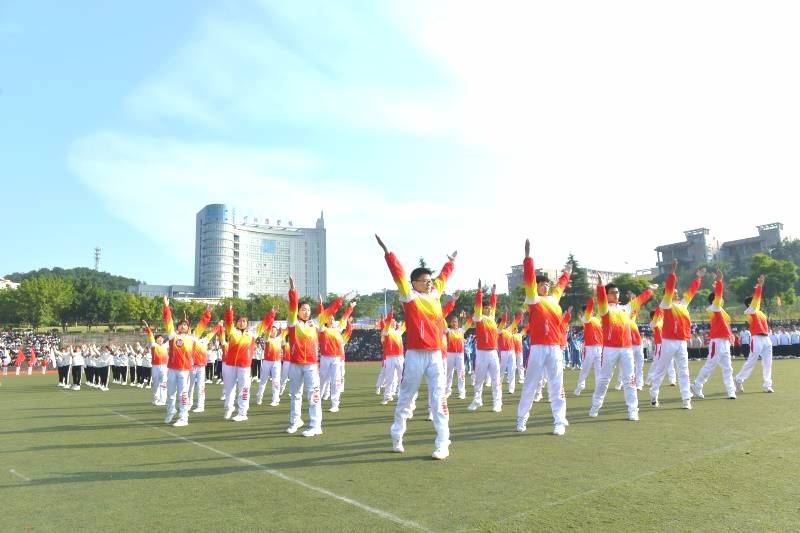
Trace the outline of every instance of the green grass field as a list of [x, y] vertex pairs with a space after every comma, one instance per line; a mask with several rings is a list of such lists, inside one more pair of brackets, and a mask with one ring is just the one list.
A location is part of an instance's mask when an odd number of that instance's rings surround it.
[[[4, 511], [0, 517], [0, 531], [151, 530], [193, 531], [270, 530], [390, 531], [411, 528], [435, 531], [732, 531], [800, 531], [800, 414], [800, 360], [781, 360], [774, 363], [775, 394], [760, 393], [760, 365], [735, 402], [724, 398], [718, 369], [706, 386], [706, 400], [695, 400], [693, 411], [682, 410], [676, 388], [663, 387], [661, 408], [650, 408], [646, 391], [641, 394], [641, 422], [627, 422], [622, 393], [611, 390], [599, 418], [587, 418], [590, 394], [568, 398], [569, 429], [566, 437], [553, 437], [549, 403], [536, 403], [526, 434], [513, 431], [518, 394], [506, 396], [503, 414], [466, 411], [468, 401], [450, 401], [452, 442], [450, 459], [440, 462], [430, 460], [434, 434], [420, 401], [416, 417], [409, 422], [405, 454], [391, 454], [388, 432], [394, 406], [381, 406], [374, 392], [377, 364], [349, 364], [341, 413], [324, 413], [323, 436], [311, 439], [285, 433], [288, 407], [251, 406], [249, 422], [241, 423], [223, 421], [218, 385], [211, 385], [205, 413], [191, 416], [188, 428], [173, 428], [163, 424], [164, 409], [149, 406], [149, 390], [116, 386], [106, 393], [85, 387], [78, 393], [57, 388], [55, 375], [0, 378], [0, 451], [3, 461], [0, 483]], [[578, 372], [566, 370], [566, 389], [572, 391]]]

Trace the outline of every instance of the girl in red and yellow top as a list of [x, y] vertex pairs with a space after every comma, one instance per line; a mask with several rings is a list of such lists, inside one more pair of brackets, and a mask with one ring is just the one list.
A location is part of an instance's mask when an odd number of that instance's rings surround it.
[[356, 304], [355, 300], [349, 303], [339, 320], [335, 320], [335, 314], [343, 304], [343, 298], [336, 298], [328, 307], [323, 309], [318, 318], [319, 329], [318, 334], [320, 357], [320, 391], [323, 399], [330, 395], [331, 401], [330, 412], [339, 412], [340, 398], [343, 386], [345, 352], [344, 348], [352, 330], [350, 319], [351, 314]]
[[167, 376], [168, 346], [164, 341], [164, 337], [161, 335], [155, 336], [152, 330], [149, 326], [146, 321], [142, 321], [147, 335], [147, 341], [151, 354], [152, 373], [151, 377], [152, 391], [152, 405], [157, 406], [164, 406], [166, 403], [167, 391]]
[[37, 362], [37, 358], [35, 350], [32, 346], [28, 355], [27, 366], [27, 372], [29, 376], [32, 375], [32, 371]]
[[383, 398], [380, 404], [385, 405], [393, 400], [403, 376], [404, 358], [404, 352], [402, 335], [405, 331], [405, 323], [397, 324], [393, 317], [393, 311], [389, 310], [388, 315], [382, 320], [381, 339], [383, 364], [377, 388], [384, 388]]
[[289, 335], [291, 368], [290, 369], [290, 394], [289, 425], [286, 433], [294, 433], [304, 424], [301, 419], [302, 395], [305, 390], [307, 398], [309, 413], [309, 427], [303, 432], [304, 436], [310, 437], [322, 434], [322, 419], [318, 357], [318, 329], [311, 320], [311, 304], [306, 302], [300, 305], [293, 279], [290, 275], [289, 303], [287, 324]]
[[628, 304], [624, 305], [619, 302], [619, 288], [611, 282], [605, 286], [599, 278], [596, 290], [599, 316], [602, 324], [603, 340], [600, 375], [594, 391], [589, 416], [596, 417], [603, 404], [606, 393], [615, 368], [619, 366], [619, 375], [624, 387], [624, 394], [628, 412], [628, 420], [639, 421], [634, 357], [632, 348], [631, 321], [632, 306], [638, 307], [652, 296], [652, 289], [647, 289], [637, 296], [632, 295]]
[[499, 327], [495, 319], [497, 298], [496, 293], [496, 288], [493, 284], [488, 300], [485, 303], [480, 280], [478, 280], [478, 288], [475, 295], [474, 310], [472, 320], [475, 326], [476, 349], [475, 364], [475, 380], [473, 400], [467, 409], [474, 412], [484, 404], [482, 399], [484, 384], [487, 379], [491, 381], [492, 399], [492, 411], [499, 413], [502, 409], [502, 389], [498, 348]]
[[517, 431], [524, 432], [538, 386], [542, 378], [546, 377], [548, 381], [548, 390], [554, 422], [554, 435], [564, 435], [568, 422], [566, 418], [566, 403], [563, 388], [563, 353], [561, 348], [564, 332], [559, 301], [569, 281], [571, 266], [567, 264], [554, 288], [550, 292], [550, 281], [546, 275], [536, 275], [533, 260], [530, 256], [530, 241], [525, 241], [525, 257], [523, 263], [523, 281], [528, 309], [530, 350], [525, 380], [517, 411]]
[[601, 360], [603, 344], [603, 330], [601, 320], [597, 317], [593, 316], [594, 298], [590, 297], [584, 306], [581, 321], [583, 325], [583, 336], [584, 340], [583, 344], [581, 369], [576, 388], [574, 392], [575, 396], [579, 396], [585, 387], [585, 382], [591, 369], [594, 368], [595, 388], [600, 380]]
[[208, 345], [215, 335], [219, 334], [222, 330], [222, 323], [217, 323], [204, 337], [203, 333], [211, 318], [211, 308], [209, 305], [194, 328], [195, 345], [193, 353], [193, 366], [190, 372], [189, 405], [193, 404], [194, 391], [197, 390], [197, 406], [191, 411], [197, 413], [204, 412], [205, 398], [205, 383], [206, 365], [208, 357]]
[[762, 363], [762, 390], [770, 393], [774, 392], [771, 373], [772, 361], [772, 342], [769, 336], [769, 328], [766, 315], [760, 309], [763, 285], [765, 277], [762, 273], [757, 279], [753, 295], [745, 300], [745, 314], [747, 315], [749, 330], [751, 334], [750, 347], [750, 352], [747, 360], [738, 373], [735, 380], [737, 389], [743, 393], [743, 383], [751, 374], [760, 356]]
[[428, 387], [432, 392], [432, 410], [433, 422], [436, 432], [435, 449], [431, 457], [444, 460], [449, 454], [449, 417], [446, 399], [443, 394], [444, 376], [441, 353], [441, 341], [443, 334], [444, 318], [440, 301], [446, 283], [454, 268], [455, 251], [449, 258], [435, 278], [426, 267], [419, 267], [413, 270], [408, 279], [396, 255], [389, 251], [381, 239], [376, 234], [376, 240], [383, 250], [386, 262], [399, 291], [399, 299], [403, 306], [407, 330], [404, 368], [391, 433], [394, 452], [404, 452], [402, 441], [406, 428], [406, 421], [412, 414], [411, 407], [423, 377], [427, 378]]
[[731, 344], [733, 336], [730, 325], [730, 317], [723, 307], [724, 282], [722, 272], [718, 269], [715, 274], [714, 292], [708, 296], [709, 306], [707, 310], [710, 324], [709, 339], [709, 352], [706, 362], [697, 375], [695, 381], [691, 384], [691, 389], [694, 395], [704, 399], [703, 388], [715, 366], [719, 365], [722, 371], [723, 382], [729, 399], [736, 399], [736, 391], [732, 372], [731, 357]]
[[254, 333], [248, 330], [248, 316], [239, 316], [234, 323], [234, 312], [230, 304], [224, 314], [224, 318], [226, 349], [223, 368], [224, 399], [224, 419], [230, 419], [234, 410], [234, 401], [233, 388], [237, 387], [236, 404], [237, 413], [232, 419], [237, 422], [248, 420], [249, 396], [251, 380], [251, 366], [255, 345], [256, 338], [270, 330], [274, 321], [276, 312], [274, 308], [268, 310], [257, 325]]
[[[453, 316], [449, 318], [448, 326], [445, 330], [446, 336], [446, 352], [447, 356], [445, 373], [446, 377], [445, 390], [445, 395], [449, 398], [452, 392], [453, 376], [455, 372], [457, 378], [457, 387], [459, 399], [465, 399], [466, 395], [466, 384], [464, 350], [464, 333], [471, 327], [472, 323], [471, 319], [467, 318], [463, 326], [459, 328], [459, 317]], [[455, 296], [452, 301], [454, 304], [456, 300]]]
[[268, 336], [265, 343], [264, 350], [264, 356], [261, 362], [260, 375], [256, 398], [257, 405], [261, 405], [268, 380], [271, 380], [271, 401], [270, 406], [274, 407], [279, 405], [281, 389], [282, 357], [282, 347], [284, 339], [280, 329], [276, 326], [272, 324], [267, 324], [270, 325]]
[[673, 260], [672, 269], [666, 279], [664, 294], [660, 306], [664, 313], [661, 355], [654, 376], [650, 394], [651, 405], [655, 407], [659, 405], [658, 399], [660, 386], [669, 364], [674, 361], [677, 367], [679, 387], [684, 409], [691, 409], [691, 401], [692, 393], [690, 387], [688, 364], [688, 353], [687, 342], [691, 335], [691, 319], [688, 308], [691, 301], [700, 286], [701, 281], [705, 272], [704, 268], [696, 271], [694, 279], [683, 295], [682, 299], [676, 301], [677, 260]]
[[[165, 329], [169, 345], [168, 352], [167, 369], [166, 414], [165, 423], [170, 424], [177, 411], [178, 419], [173, 426], [180, 427], [188, 425], [188, 419], [189, 403], [188, 399], [189, 385], [189, 373], [193, 365], [193, 355], [196, 339], [190, 331], [189, 321], [185, 318], [178, 323], [177, 329], [174, 325], [168, 298], [165, 296], [163, 301], [162, 312]], [[176, 410], [176, 397], [179, 397], [179, 405]]]
[[14, 360], [14, 363], [16, 371], [16, 376], [20, 375], [20, 370], [22, 365], [25, 360], [25, 355], [22, 349], [19, 349], [16, 354], [16, 356]]
[[498, 342], [500, 375], [502, 387], [502, 380], [506, 379], [508, 383], [508, 394], [514, 394], [516, 385], [516, 364], [517, 360], [514, 343], [514, 336], [517, 332], [518, 326], [523, 317], [523, 312], [516, 312], [510, 324], [508, 324], [508, 318], [506, 314], [502, 314], [499, 330]]

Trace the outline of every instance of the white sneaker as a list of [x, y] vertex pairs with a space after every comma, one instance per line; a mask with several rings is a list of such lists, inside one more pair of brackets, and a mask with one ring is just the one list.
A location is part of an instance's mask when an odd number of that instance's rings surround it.
[[527, 430], [526, 421], [524, 418], [519, 418], [517, 419], [516, 430], [518, 432], [524, 432]]
[[620, 382], [618, 382], [614, 387], [616, 391], [622, 390], [623, 386], [624, 385]]
[[460, 400], [464, 400], [466, 398], [466, 394], [464, 393], [460, 393], [458, 397]]
[[167, 414], [167, 415], [164, 420], [165, 425], [166, 424], [170, 424], [172, 421], [175, 415], [174, 413], [170, 414]]
[[212, 380], [208, 379], [206, 379], [205, 382], [207, 384], [212, 384]]
[[599, 407], [596, 407], [592, 406], [589, 411], [588, 416], [593, 418], [598, 416], [599, 412]]
[[557, 436], [561, 436], [565, 435], [566, 427], [565, 425], [559, 424], [554, 426], [553, 434]]
[[470, 404], [467, 409], [470, 411], [475, 411], [483, 405], [482, 402], [479, 402], [475, 400], [473, 400]]
[[380, 401], [381, 406], [382, 405], [386, 405], [391, 401], [385, 398]]
[[767, 387], [763, 388], [763, 391], [767, 393], [774, 393], [774, 389], [770, 386], [771, 387]]
[[136, 386], [139, 388], [143, 388], [144, 384], [143, 386], [143, 383], [140, 383]]
[[704, 399], [704, 395], [702, 390], [699, 386], [694, 383], [691, 383], [690, 386], [691, 392], [697, 397], [701, 399]]
[[376, 396], [377, 395], [381, 395], [381, 388], [379, 387], [375, 389]]
[[431, 412], [429, 411], [428, 410], [427, 420], [429, 421], [433, 421], [433, 417]]
[[149, 384], [147, 385], [146, 385], [145, 389], [150, 389], [153, 387]]
[[106, 386], [104, 386], [100, 388], [100, 390], [105, 392], [109, 391], [109, 388]]
[[628, 420], [631, 421], [639, 421], [639, 418], [638, 409], [634, 411], [629, 412], [628, 416]]
[[340, 410], [338, 406], [332, 406], [329, 410], [329, 412], [333, 413], [337, 413]]
[[541, 389], [540, 391], [537, 391], [534, 396], [533, 402], [538, 402], [542, 400], [543, 396]]
[[204, 407], [201, 408], [199, 407], [192, 410], [193, 413], [203, 413], [204, 411]]
[[493, 405], [492, 410], [493, 412], [498, 413], [502, 412], [502, 404], [498, 403]]
[[80, 385], [73, 385], [71, 388], [71, 390], [77, 391], [81, 390]]
[[446, 459], [449, 455], [449, 449], [447, 448], [438, 448], [434, 450], [432, 454], [432, 458], [436, 460], [442, 460]]
[[136, 383], [135, 382], [131, 382], [130, 385], [132, 387], [136, 386]]
[[320, 435], [322, 435], [322, 431], [321, 428], [309, 428], [304, 431], [303, 431], [302, 435], [305, 437], [312, 437]]
[[585, 388], [582, 386], [577, 386], [574, 392], [575, 397], [576, 396], [580, 396], [582, 391]]
[[239, 422], [248, 420], [248, 417], [245, 415], [241, 414], [237, 414], [237, 415], [232, 417], [232, 420], [235, 422]]
[[654, 399], [652, 397], [650, 402], [652, 407], [656, 407], [656, 408], [660, 406], [658, 399]]
[[188, 420], [184, 419], [178, 419], [173, 425], [173, 427], [183, 427], [188, 425]]
[[296, 433], [299, 428], [303, 426], [303, 424], [302, 419], [295, 424], [293, 424], [288, 427], [287, 427], [286, 431], [288, 434], [292, 434]]
[[392, 442], [392, 451], [395, 453], [401, 453], [405, 452], [403, 444], [402, 439], [393, 439]]
[[324, 401], [328, 401], [330, 399], [330, 395], [328, 394], [327, 394], [322, 397], [323, 402]]
[[744, 391], [743, 385], [743, 381], [738, 379], [735, 381], [736, 390], [741, 393], [745, 392]]
[[269, 405], [273, 407], [275, 407], [279, 405], [279, 402], [275, 401], [277, 402], [271, 402]]
[[225, 420], [229, 420], [233, 414], [233, 410], [226, 410], [223, 417]]
[[682, 408], [684, 409], [691, 410], [692, 408], [691, 399], [687, 399], [682, 401]]
[[261, 400], [260, 398], [256, 400], [256, 405], [262, 405], [262, 398]]

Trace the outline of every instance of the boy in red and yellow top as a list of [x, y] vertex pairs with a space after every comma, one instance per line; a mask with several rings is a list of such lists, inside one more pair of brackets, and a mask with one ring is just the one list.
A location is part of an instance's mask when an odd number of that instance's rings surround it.
[[694, 279], [683, 295], [682, 299], [676, 301], [677, 292], [675, 288], [677, 278], [676, 273], [678, 261], [674, 259], [672, 265], [672, 269], [666, 279], [664, 294], [660, 307], [664, 312], [661, 355], [654, 376], [650, 394], [651, 405], [655, 407], [659, 405], [658, 399], [660, 386], [666, 372], [667, 365], [674, 361], [677, 367], [679, 386], [684, 409], [691, 409], [691, 395], [688, 365], [688, 353], [687, 342], [691, 335], [691, 319], [688, 306], [699, 287], [703, 276], [706, 272], [704, 268], [696, 271]]
[[633, 306], [639, 307], [652, 296], [652, 289], [647, 289], [637, 296], [632, 295], [628, 305], [619, 304], [619, 288], [611, 282], [605, 286], [599, 278], [596, 290], [599, 316], [602, 324], [602, 354], [600, 362], [600, 376], [596, 384], [589, 413], [589, 417], [597, 417], [616, 366], [619, 366], [619, 374], [624, 386], [624, 394], [628, 412], [628, 420], [639, 421], [635, 368], [631, 334], [631, 310]]
[[381, 339], [383, 361], [381, 375], [382, 379], [377, 386], [384, 388], [383, 398], [380, 404], [385, 405], [393, 400], [402, 379], [404, 363], [404, 351], [402, 335], [405, 331], [405, 323], [397, 324], [393, 317], [393, 311], [389, 310], [388, 315], [382, 320]]
[[155, 337], [152, 330], [144, 319], [142, 322], [147, 334], [147, 341], [151, 354], [152, 373], [151, 378], [153, 396], [152, 399], [152, 405], [157, 406], [164, 406], [166, 403], [167, 389], [167, 375], [168, 345], [164, 343], [164, 337], [160, 334]]
[[383, 250], [387, 264], [399, 291], [399, 297], [404, 309], [404, 314], [407, 330], [405, 363], [391, 433], [394, 452], [404, 452], [402, 440], [406, 430], [406, 421], [412, 415], [411, 406], [419, 388], [423, 376], [427, 378], [428, 387], [432, 392], [433, 424], [436, 431], [435, 449], [432, 455], [433, 459], [445, 459], [449, 454], [449, 426], [447, 402], [443, 395], [444, 383], [444, 371], [440, 346], [443, 333], [444, 320], [440, 299], [447, 281], [454, 268], [455, 252], [450, 256], [437, 277], [433, 277], [429, 269], [420, 266], [411, 272], [410, 283], [397, 257], [390, 251], [376, 234], [376, 239]]
[[563, 386], [563, 368], [564, 364], [562, 348], [564, 331], [559, 301], [569, 281], [571, 266], [567, 265], [551, 293], [550, 282], [546, 275], [536, 275], [533, 260], [530, 256], [530, 241], [526, 240], [523, 267], [523, 280], [528, 308], [530, 351], [524, 384], [517, 411], [517, 431], [524, 432], [538, 386], [542, 378], [546, 377], [548, 381], [548, 391], [554, 422], [554, 435], [564, 435], [568, 422], [566, 418], [566, 404]]
[[205, 381], [206, 365], [208, 357], [208, 345], [215, 335], [219, 334], [222, 330], [222, 324], [218, 322], [204, 337], [203, 333], [211, 318], [211, 308], [209, 305], [194, 328], [195, 345], [193, 355], [193, 366], [190, 374], [189, 403], [190, 407], [193, 403], [194, 390], [197, 390], [197, 406], [191, 411], [197, 413], [204, 412], [205, 398]]
[[234, 386], [238, 389], [236, 396], [236, 415], [232, 417], [235, 422], [246, 421], [248, 417], [249, 403], [249, 394], [251, 383], [251, 368], [256, 339], [271, 329], [277, 311], [273, 308], [267, 311], [257, 325], [255, 332], [248, 331], [248, 317], [243, 315], [236, 318], [235, 323], [233, 307], [229, 305], [224, 314], [224, 330], [225, 350], [223, 370], [224, 406], [224, 419], [231, 419], [234, 410]]
[[334, 413], [339, 411], [343, 380], [345, 353], [344, 346], [352, 331], [352, 325], [349, 319], [356, 304], [355, 300], [351, 301], [337, 322], [335, 315], [344, 302], [343, 298], [337, 298], [319, 314], [318, 319], [319, 328], [318, 333], [318, 338], [320, 357], [320, 389], [323, 399], [330, 394], [331, 404], [329, 411]]
[[264, 356], [261, 362], [261, 370], [259, 384], [257, 391], [256, 400], [257, 405], [261, 405], [266, 387], [267, 381], [271, 379], [271, 401], [270, 406], [274, 407], [279, 405], [280, 399], [283, 344], [284, 340], [280, 329], [276, 325], [271, 325], [264, 349]]
[[[179, 427], [188, 425], [188, 418], [189, 404], [188, 400], [189, 382], [189, 373], [193, 365], [193, 355], [195, 339], [190, 330], [189, 322], [185, 318], [178, 322], [177, 329], [174, 325], [168, 299], [165, 295], [163, 301], [162, 312], [165, 329], [169, 345], [168, 351], [167, 370], [166, 412], [165, 423], [170, 424], [177, 411], [178, 419], [173, 425]], [[179, 406], [176, 411], [176, 397], [180, 397]]]
[[774, 392], [771, 373], [773, 344], [769, 336], [769, 328], [766, 315], [760, 309], [763, 285], [765, 277], [762, 273], [758, 278], [752, 297], [745, 298], [746, 311], [749, 328], [751, 335], [749, 357], [738, 373], [735, 380], [736, 386], [740, 392], [744, 392], [743, 383], [750, 375], [760, 356], [762, 363], [762, 389], [766, 392], [770, 393]]
[[294, 287], [294, 279], [290, 276], [289, 304], [287, 324], [289, 335], [291, 368], [290, 369], [290, 394], [289, 426], [286, 431], [291, 434], [296, 432], [303, 424], [300, 413], [302, 408], [302, 394], [305, 389], [308, 403], [309, 415], [309, 426], [302, 434], [308, 438], [322, 434], [322, 419], [318, 357], [318, 329], [311, 320], [311, 304], [306, 302], [299, 304], [298, 295]]
[[517, 312], [509, 325], [507, 314], [503, 314], [499, 328], [498, 344], [501, 387], [503, 379], [507, 380], [508, 384], [508, 394], [514, 394], [516, 385], [516, 355], [514, 343], [514, 336], [523, 317], [523, 312]]
[[[650, 312], [650, 316], [651, 320], [650, 325], [653, 336], [653, 351], [651, 364], [645, 382], [646, 385], [651, 386], [658, 364], [661, 354], [663, 323], [663, 310], [658, 306], [655, 310]], [[667, 364], [667, 378], [671, 386], [675, 386], [677, 378], [675, 365], [674, 361]]]
[[462, 313], [462, 319], [466, 319], [463, 327], [459, 327], [459, 317], [455, 316], [450, 316], [448, 326], [445, 330], [446, 338], [446, 351], [447, 357], [445, 375], [446, 373], [445, 396], [449, 398], [452, 392], [453, 376], [455, 372], [457, 379], [457, 389], [459, 399], [465, 399], [466, 395], [465, 361], [464, 356], [464, 334], [472, 325], [471, 321]]
[[715, 274], [714, 292], [708, 295], [709, 306], [707, 309], [710, 323], [709, 340], [709, 352], [706, 362], [697, 375], [691, 389], [694, 395], [704, 399], [703, 386], [708, 379], [715, 366], [719, 365], [722, 370], [723, 383], [729, 399], [736, 399], [736, 391], [732, 374], [731, 355], [731, 342], [733, 335], [730, 325], [730, 317], [723, 307], [723, 298], [724, 288], [722, 272], [718, 269]]
[[33, 374], [32, 373], [33, 368], [36, 364], [37, 360], [35, 349], [31, 347], [27, 362], [27, 373], [29, 376]]
[[19, 376], [21, 367], [25, 360], [25, 355], [22, 349], [19, 349], [14, 360], [14, 363], [16, 371], [16, 375]]
[[581, 370], [578, 379], [577, 385], [574, 392], [575, 396], [579, 396], [585, 387], [585, 382], [591, 369], [594, 368], [595, 388], [600, 380], [601, 360], [603, 345], [603, 329], [601, 319], [593, 316], [594, 298], [590, 297], [587, 301], [583, 308], [583, 312], [581, 319], [583, 326], [583, 336], [584, 340], [583, 344]]
[[502, 411], [502, 389], [498, 351], [498, 345], [499, 329], [495, 319], [497, 297], [496, 296], [496, 288], [493, 284], [488, 300], [484, 302], [480, 279], [478, 280], [478, 289], [475, 295], [473, 321], [475, 328], [476, 347], [475, 366], [475, 380], [473, 400], [468, 407], [468, 411], [475, 411], [483, 405], [482, 399], [484, 384], [488, 377], [491, 382], [492, 398], [493, 402], [492, 411], [498, 413]]

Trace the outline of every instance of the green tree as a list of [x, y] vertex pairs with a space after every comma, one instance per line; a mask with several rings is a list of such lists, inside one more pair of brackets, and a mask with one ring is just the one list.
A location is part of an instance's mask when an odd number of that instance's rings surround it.
[[36, 276], [24, 280], [16, 290], [14, 296], [21, 318], [36, 328], [42, 325], [47, 325], [55, 322], [64, 308], [71, 304], [73, 296], [72, 284], [63, 279], [46, 276]]
[[[563, 294], [560, 304], [563, 309], [567, 309], [571, 305], [573, 308], [573, 316], [577, 316], [577, 313], [582, 309], [586, 302], [593, 295], [593, 288], [588, 280], [586, 270], [580, 266], [572, 253], [570, 253], [567, 260], [567, 264], [572, 266], [572, 272], [570, 278], [570, 282]], [[594, 284], [594, 279], [591, 283]]]
[[756, 254], [751, 258], [750, 273], [746, 280], [739, 288], [738, 296], [741, 300], [751, 295], [758, 276], [763, 273], [766, 277], [762, 291], [762, 307], [767, 314], [773, 312], [778, 304], [792, 305], [796, 299], [795, 285], [798, 281], [797, 265], [791, 261], [775, 259], [765, 254]]

